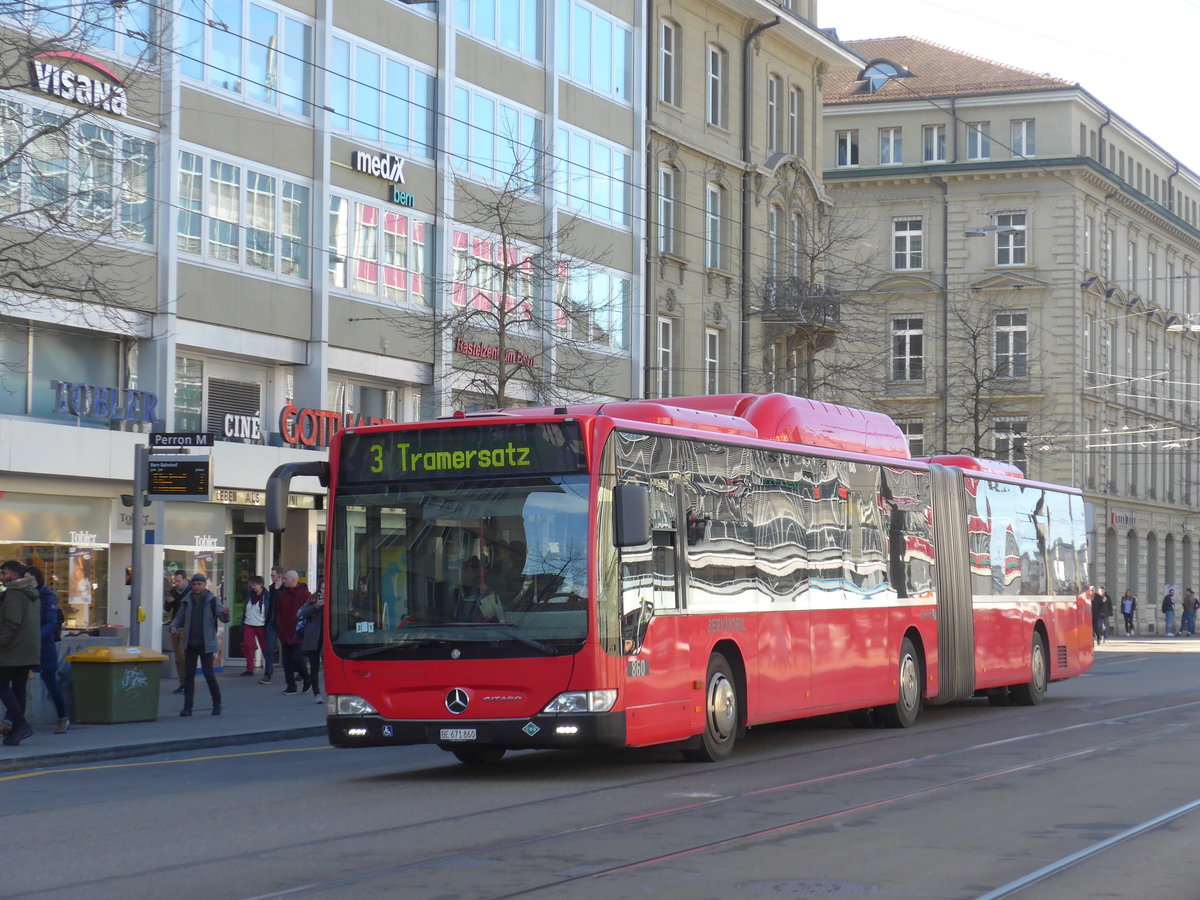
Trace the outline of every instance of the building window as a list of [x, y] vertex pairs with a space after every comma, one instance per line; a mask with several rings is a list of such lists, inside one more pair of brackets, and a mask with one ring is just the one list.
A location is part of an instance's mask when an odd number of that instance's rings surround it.
[[879, 161], [881, 165], [893, 165], [902, 163], [902, 131], [898, 126], [879, 129]]
[[174, 430], [192, 433], [203, 433], [203, 361], [199, 359], [177, 356], [175, 368], [175, 387], [174, 391], [175, 407]]
[[803, 129], [804, 95], [802, 88], [797, 87], [791, 87], [788, 93], [788, 152], [793, 155], [802, 155]]
[[1083, 269], [1090, 271], [1094, 270], [1094, 219], [1091, 217], [1086, 217], [1084, 221], [1083, 248]]
[[680, 26], [664, 19], [660, 24], [659, 83], [659, 100], [677, 107], [681, 106], [681, 55]]
[[782, 212], [777, 205], [772, 204], [768, 211], [767, 234], [768, 245], [767, 250], [767, 272], [768, 278], [773, 279], [779, 274], [780, 270], [781, 236], [780, 232], [782, 216]]
[[632, 284], [627, 276], [583, 264], [571, 264], [559, 279], [558, 295], [561, 299], [565, 290], [565, 303], [560, 299], [560, 308], [566, 311], [566, 317], [560, 320], [560, 327], [569, 327], [574, 339], [612, 350], [623, 351], [628, 347], [627, 321], [632, 298]]
[[400, 420], [400, 394], [396, 389], [366, 385], [331, 376], [328, 382], [326, 409], [338, 413], [344, 422], [356, 422], [360, 420], [372, 425], [376, 419], [383, 422], [395, 422]]
[[710, 269], [723, 269], [725, 256], [723, 239], [724, 233], [725, 189], [722, 185], [711, 183], [706, 188], [705, 224], [705, 264]]
[[197, 255], [230, 264], [251, 272], [265, 272], [300, 279], [309, 279], [309, 219], [310, 187], [290, 181], [281, 176], [220, 159], [206, 158], [188, 151], [180, 151], [177, 204], [177, 246], [180, 252]]
[[0, 100], [0, 191], [0, 214], [28, 215], [53, 231], [77, 226], [85, 230], [145, 244], [153, 243], [155, 218], [154, 177], [155, 144], [120, 133], [90, 121], [73, 122], [67, 117], [40, 110], [31, 110], [10, 100]]
[[726, 51], [718, 45], [711, 44], [707, 47], [706, 80], [706, 107], [708, 123], [723, 128], [727, 127], [727, 92], [728, 88], [727, 55]]
[[312, 22], [284, 8], [246, 0], [210, 0], [202, 14], [180, 15], [176, 20], [180, 33], [180, 71], [185, 76], [215, 88], [237, 94], [253, 102], [276, 108], [283, 112], [308, 117], [312, 108]]
[[677, 254], [680, 250], [678, 243], [678, 172], [674, 167], [664, 166], [659, 169], [658, 200], [658, 227], [659, 247], [660, 253]]
[[1027, 419], [1019, 418], [995, 420], [993, 429], [994, 435], [994, 455], [996, 459], [1015, 465], [1024, 471], [1027, 465], [1026, 451], [1028, 427]]
[[[561, 75], [606, 97], [628, 104], [632, 95], [632, 31], [629, 25], [579, 0], [557, 0], [556, 22], [557, 26], [556, 54], [558, 70]], [[501, 10], [512, 5], [514, 0], [498, 0]], [[480, 4], [458, 2], [459, 7], [474, 7]], [[487, 0], [488, 6], [497, 0]]]
[[1147, 289], [1146, 293], [1150, 301], [1157, 301], [1158, 297], [1157, 272], [1158, 271], [1157, 258], [1157, 254], [1153, 252], [1148, 252], [1147, 257]]
[[429, 305], [432, 297], [432, 255], [427, 238], [427, 223], [397, 212], [393, 209], [334, 195], [330, 199], [328, 279], [331, 286], [386, 301]]
[[989, 132], [990, 122], [975, 122], [967, 124], [967, 157], [971, 160], [985, 160], [990, 158], [990, 139]]
[[[540, 173], [543, 123], [539, 115], [531, 110], [516, 105], [505, 99], [459, 84], [452, 91], [453, 114], [448, 128], [454, 168], [480, 180], [502, 185], [510, 183], [514, 176], [521, 180], [523, 189], [534, 190], [543, 182]], [[583, 186], [580, 200], [586, 202], [588, 197], [586, 172], [582, 178]]]
[[1028, 335], [1027, 314], [1023, 312], [1001, 312], [995, 316], [995, 375], [1000, 378], [1022, 378], [1028, 376]]
[[16, 2], [0, 3], [0, 16], [13, 20], [23, 29], [49, 32], [55, 35], [67, 35], [70, 42], [108, 50], [125, 57], [148, 63], [156, 58], [156, 46], [151, 40], [156, 33], [156, 11], [163, 9], [163, 5], [147, 0], [130, 0], [116, 3], [91, 0], [57, 0], [52, 3], [36, 3]]
[[896, 424], [907, 440], [910, 456], [914, 458], [925, 456], [924, 433], [924, 421], [920, 419], [894, 419]]
[[790, 276], [797, 278], [802, 274], [807, 244], [806, 239], [805, 220], [802, 213], [796, 212], [791, 215], [790, 256]]
[[995, 218], [995, 224], [1001, 229], [1016, 229], [1006, 232], [996, 231], [996, 265], [1001, 266], [1025, 265], [1027, 260], [1026, 249], [1026, 214], [1022, 211], [998, 213]]
[[895, 270], [913, 270], [923, 268], [923, 241], [921, 217], [895, 217], [893, 221], [893, 262]]
[[331, 60], [327, 88], [331, 127], [336, 131], [382, 144], [399, 152], [431, 157], [434, 137], [435, 75], [411, 65], [401, 57], [394, 57], [376, 47], [356, 44], [352, 40], [334, 36], [330, 45]]
[[659, 398], [673, 396], [673, 355], [674, 337], [673, 320], [669, 318], [659, 318], [657, 332], [657, 358]]
[[455, 23], [458, 29], [471, 34], [475, 39], [491, 44], [522, 58], [541, 62], [544, 57], [540, 27], [543, 19], [542, 0], [472, 0], [472, 3], [455, 3], [457, 11]]
[[859, 165], [859, 143], [857, 130], [836, 131], [837, 161], [837, 167], [851, 167]]
[[706, 327], [705, 334], [705, 390], [709, 395], [720, 393], [720, 332], [716, 329]]
[[923, 379], [923, 318], [918, 316], [896, 318], [892, 320], [892, 381], [919, 381]]
[[778, 151], [782, 145], [782, 127], [783, 121], [781, 105], [782, 101], [783, 83], [781, 78], [777, 75], [769, 75], [767, 82], [767, 114], [766, 118], [767, 136], [767, 150], [773, 153]]
[[1036, 152], [1035, 129], [1035, 119], [1020, 119], [1011, 121], [1011, 140], [1012, 156], [1017, 157], [1033, 157]]
[[629, 226], [629, 194], [632, 182], [632, 156], [628, 151], [577, 129], [560, 126], [556, 129], [556, 155], [564, 163], [557, 178], [560, 197], [564, 205], [593, 220], [619, 226]]
[[923, 144], [923, 162], [945, 162], [947, 158], [946, 125], [927, 125], [922, 128]]

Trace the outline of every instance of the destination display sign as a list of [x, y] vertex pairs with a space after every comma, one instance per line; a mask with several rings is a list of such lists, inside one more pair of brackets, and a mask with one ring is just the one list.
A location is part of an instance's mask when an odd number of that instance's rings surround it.
[[147, 493], [151, 500], [209, 500], [211, 493], [211, 470], [209, 457], [164, 456], [148, 458], [148, 467]]
[[461, 426], [364, 434], [345, 434], [342, 439], [338, 478], [341, 485], [380, 482], [410, 482], [437, 479], [456, 479], [573, 474], [587, 472], [582, 436], [577, 423], [533, 423], [476, 426]]

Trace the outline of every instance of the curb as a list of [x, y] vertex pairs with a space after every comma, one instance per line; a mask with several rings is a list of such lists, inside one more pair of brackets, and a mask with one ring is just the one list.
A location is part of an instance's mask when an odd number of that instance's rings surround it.
[[74, 763], [80, 763], [129, 758], [187, 750], [283, 741], [327, 735], [327, 727], [323, 724], [317, 726], [247, 733], [218, 735], [135, 744], [103, 747], [4, 759], [0, 759], [0, 773], [27, 769], [45, 768]]

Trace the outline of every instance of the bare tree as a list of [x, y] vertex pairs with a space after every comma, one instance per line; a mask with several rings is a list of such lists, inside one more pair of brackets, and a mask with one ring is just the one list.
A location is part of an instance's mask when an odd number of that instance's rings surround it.
[[523, 384], [520, 393], [547, 404], [575, 396], [609, 392], [613, 350], [621, 349], [626, 336], [624, 280], [610, 276], [604, 264], [609, 255], [596, 239], [588, 240], [590, 224], [571, 211], [552, 208], [547, 202], [554, 188], [546, 153], [533, 153], [520, 160], [500, 185], [488, 185], [457, 177], [454, 183], [454, 220], [460, 227], [451, 231], [453, 270], [442, 286], [440, 308], [433, 311], [432, 324], [436, 338], [450, 341], [460, 377], [447, 398], [454, 407], [473, 402], [500, 408], [514, 403], [514, 385]]
[[[1034, 389], [1039, 379], [1035, 358], [1030, 353], [1023, 327], [1001, 333], [1000, 327], [1009, 323], [1000, 317], [1027, 316], [1022, 312], [1011, 312], [1002, 298], [974, 293], [949, 301], [949, 336], [946, 413], [952, 445], [956, 436], [961, 442], [958, 451], [981, 457], [995, 456], [997, 421], [1023, 420], [1028, 423], [1044, 408], [1044, 397]], [[1027, 451], [1023, 438], [1013, 436], [1017, 444], [1010, 449], [1023, 457]]]
[[862, 327], [882, 301], [879, 295], [863, 293], [878, 274], [866, 240], [869, 231], [859, 211], [837, 209], [817, 198], [806, 174], [798, 167], [786, 166], [776, 175], [775, 210], [780, 219], [769, 238], [784, 249], [772, 248], [761, 265], [755, 292], [760, 304], [762, 326], [758, 358], [765, 361], [761, 387], [776, 389], [786, 388], [801, 396], [865, 406], [878, 392], [878, 372], [887, 359], [887, 348], [870, 328]]
[[[19, 317], [39, 305], [69, 303], [75, 316], [98, 327], [120, 321], [154, 267], [120, 262], [112, 240], [154, 243], [154, 146], [150, 141], [129, 137], [119, 127], [151, 66], [156, 39], [150, 32], [148, 4], [79, 0], [72, 5], [0, 3], [0, 247], [0, 314]], [[110, 54], [119, 42], [127, 60], [119, 67], [96, 57]], [[55, 100], [48, 104], [37, 99], [46, 95]]]

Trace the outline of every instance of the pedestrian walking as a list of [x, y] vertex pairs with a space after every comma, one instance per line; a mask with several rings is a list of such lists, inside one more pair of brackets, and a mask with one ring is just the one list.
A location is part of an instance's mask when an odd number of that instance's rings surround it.
[[1104, 641], [1104, 637], [1103, 618], [1101, 608], [1101, 598], [1090, 585], [1084, 593], [1090, 600], [1090, 607], [1093, 635], [1093, 647], [1097, 646]]
[[255, 665], [255, 652], [261, 649], [264, 659], [264, 671], [266, 671], [268, 650], [266, 642], [266, 621], [268, 601], [263, 576], [254, 575], [249, 578], [249, 586], [243, 606], [242, 637], [243, 651], [246, 661], [246, 666], [242, 676], [253, 676]]
[[[164, 621], [169, 624], [180, 611], [182, 599], [190, 593], [188, 577], [182, 569], [176, 569], [172, 575], [172, 583], [164, 599]], [[185, 668], [185, 645], [182, 633], [169, 630], [178, 684], [173, 693], [184, 694]]]
[[26, 572], [35, 579], [40, 603], [40, 677], [51, 700], [55, 707], [57, 718], [55, 733], [62, 734], [68, 731], [71, 724], [68, 716], [66, 702], [60, 686], [58, 670], [59, 664], [58, 643], [61, 639], [61, 628], [62, 620], [56, 594], [46, 586], [43, 573], [40, 568], [29, 566]]
[[1112, 599], [1105, 586], [1101, 586], [1097, 592], [1097, 600], [1100, 604], [1102, 620], [1102, 628], [1104, 636], [1104, 640], [1107, 640], [1107, 635], [1112, 633], [1114, 609]]
[[276, 600], [279, 590], [283, 585], [283, 570], [278, 566], [272, 566], [270, 573], [271, 584], [266, 587], [265, 634], [266, 649], [264, 653], [264, 676], [258, 683], [267, 685], [271, 684], [275, 660], [275, 654], [278, 643], [278, 633], [276, 617]]
[[1137, 599], [1133, 594], [1131, 589], [1127, 589], [1124, 594], [1120, 602], [1120, 607], [1124, 620], [1126, 636], [1133, 636], [1135, 629], [1134, 620], [1136, 611]]
[[[310, 676], [304, 659], [301, 634], [297, 633], [298, 613], [311, 596], [307, 587], [299, 582], [298, 573], [293, 569], [284, 573], [283, 586], [279, 588], [275, 603], [275, 611], [277, 631], [282, 648], [282, 657], [286, 686], [283, 694], [290, 695], [306, 692], [310, 686]], [[302, 687], [297, 691], [297, 675], [302, 680]]]
[[215, 677], [213, 661], [217, 648], [217, 621], [228, 623], [230, 619], [230, 612], [207, 587], [207, 577], [197, 572], [190, 578], [190, 593], [182, 599], [180, 610], [170, 624], [172, 631], [182, 631], [185, 650], [184, 706], [179, 715], [192, 716], [195, 682], [195, 668], [199, 661], [212, 701], [212, 715], [217, 716], [222, 712], [220, 687]]
[[299, 610], [299, 619], [304, 622], [302, 646], [309, 668], [310, 685], [316, 703], [322, 703], [319, 675], [321, 668], [321, 659], [323, 630], [325, 585], [322, 581], [317, 592]]
[[1164, 615], [1166, 636], [1174, 636], [1175, 606], [1174, 587], [1168, 589], [1162, 600], [1161, 609]]
[[28, 574], [25, 566], [18, 561], [10, 560], [0, 564], [0, 581], [6, 590], [0, 596], [0, 701], [5, 707], [9, 726], [2, 743], [9, 746], [17, 745], [34, 733], [25, 716], [25, 690], [30, 670], [40, 662], [40, 608], [35, 579]]
[[1197, 598], [1194, 590], [1188, 587], [1185, 591], [1182, 601], [1182, 616], [1180, 630], [1180, 635], [1194, 636], [1196, 624]]

